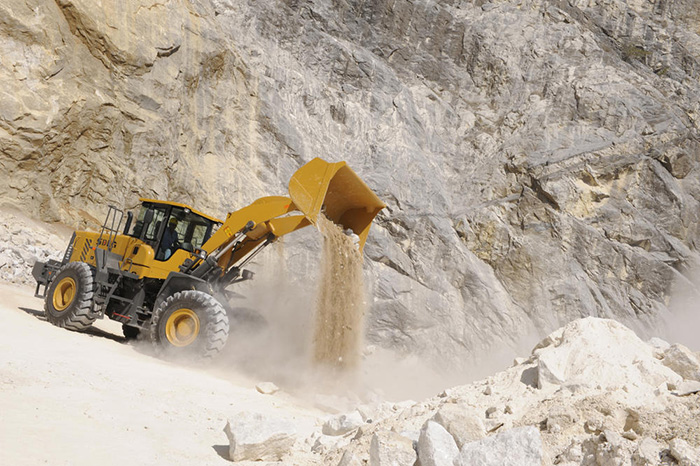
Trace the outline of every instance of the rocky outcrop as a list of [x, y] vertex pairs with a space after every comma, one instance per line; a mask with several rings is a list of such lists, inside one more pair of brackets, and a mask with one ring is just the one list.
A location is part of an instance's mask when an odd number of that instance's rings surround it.
[[[287, 449], [283, 459], [284, 463], [349, 466], [353, 465], [531, 465], [596, 466], [699, 465], [700, 437], [698, 392], [681, 393], [678, 387], [691, 381], [668, 367], [655, 351], [659, 347], [675, 347], [657, 339], [651, 344], [645, 343], [629, 329], [611, 319], [585, 318], [575, 321], [552, 333], [533, 348], [531, 353], [508, 369], [471, 384], [453, 387], [439, 395], [419, 402], [408, 401], [382, 406], [375, 403], [361, 406], [343, 419], [374, 411], [366, 422], [334, 436], [324, 435], [328, 424], [319, 419], [310, 435]], [[256, 420], [255, 424], [237, 422], [244, 414], [231, 418], [241, 436], [247, 428], [260, 447], [273, 443], [263, 440], [259, 432], [274, 432], [276, 423], [282, 421], [274, 416]], [[567, 369], [547, 383], [537, 386], [542, 361], [569, 361]]]
[[60, 260], [67, 243], [64, 237], [68, 230], [62, 229], [57, 233], [54, 228], [28, 218], [20, 212], [4, 209], [0, 209], [0, 215], [3, 220], [0, 224], [0, 281], [9, 282], [25, 285], [36, 286], [36, 282], [32, 275], [32, 269], [35, 261]]
[[[696, 421], [700, 408], [697, 393], [680, 395], [675, 388], [684, 382], [683, 377], [667, 367], [654, 353], [654, 348], [641, 340], [629, 329], [612, 320], [587, 318], [575, 321], [549, 335], [534, 348], [530, 357], [504, 371], [470, 385], [454, 387], [441, 396], [414, 403], [394, 415], [360, 428], [348, 444], [329, 451], [319, 460], [321, 464], [344, 464], [340, 458], [370, 459], [376, 436], [391, 434], [396, 443], [410, 444], [413, 430], [420, 429], [416, 451], [420, 464], [509, 464], [601, 466], [676, 464], [695, 464], [700, 444], [700, 428]], [[443, 428], [435, 421], [459, 410], [465, 413], [462, 418], [476, 417], [485, 430], [479, 438], [459, 439], [451, 428]], [[556, 380], [538, 387], [532, 381], [532, 370], [537, 377], [542, 361], [569, 360], [568, 368]]]
[[[523, 0], [496, 3], [447, 0], [247, 2], [221, 0], [135, 1], [44, 0], [0, 1], [0, 80], [0, 169], [7, 180], [0, 187], [0, 202], [24, 208], [37, 218], [77, 227], [101, 221], [108, 204], [133, 207], [139, 196], [177, 199], [220, 216], [262, 195], [282, 193], [292, 171], [315, 156], [347, 161], [389, 206], [379, 216], [366, 249], [374, 296], [367, 334], [371, 341], [452, 364], [504, 344], [514, 344], [524, 333], [549, 331], [572, 319], [588, 315], [614, 318], [642, 331], [666, 313], [671, 284], [697, 263], [699, 181], [700, 47], [696, 1], [655, 2]], [[309, 260], [295, 258], [292, 268], [311, 282], [315, 269]]]
[[182, 1], [164, 3], [144, 1], [128, 2], [52, 1], [34, 0], [24, 3], [0, 2], [3, 64], [0, 71], [5, 87], [0, 113], [3, 172], [13, 175], [0, 189], [0, 200], [31, 210], [38, 218], [79, 226], [101, 222], [108, 204], [132, 207], [139, 197], [178, 198], [209, 208], [234, 204], [241, 199], [232, 193], [237, 184], [252, 200], [261, 181], [255, 179], [255, 163], [247, 166], [241, 179], [237, 181], [237, 151], [226, 140], [245, 146], [250, 138], [237, 135], [250, 127], [236, 118], [249, 119], [255, 92], [249, 89], [243, 74], [247, 72], [233, 48], [218, 41], [225, 36], [214, 20], [212, 6]]

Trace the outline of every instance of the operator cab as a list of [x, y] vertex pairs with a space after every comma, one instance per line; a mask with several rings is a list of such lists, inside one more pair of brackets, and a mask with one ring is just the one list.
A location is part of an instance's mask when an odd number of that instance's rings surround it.
[[140, 239], [151, 246], [155, 252], [155, 260], [164, 261], [168, 260], [177, 249], [183, 249], [194, 253], [196, 249], [201, 248], [222, 223], [220, 220], [201, 213], [184, 204], [146, 199], [141, 199], [142, 205], [133, 227], [127, 235]]

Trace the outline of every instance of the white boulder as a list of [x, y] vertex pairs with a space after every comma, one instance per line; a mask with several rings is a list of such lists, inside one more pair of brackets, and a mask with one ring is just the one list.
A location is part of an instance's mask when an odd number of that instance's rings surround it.
[[287, 420], [263, 416], [259, 413], [242, 412], [228, 421], [224, 429], [229, 441], [229, 456], [232, 461], [279, 461], [290, 451], [296, 440], [296, 430], [294, 424]]
[[311, 451], [318, 454], [325, 454], [331, 451], [342, 447], [348, 444], [350, 440], [343, 437], [320, 435], [315, 440], [312, 446]]
[[674, 392], [678, 396], [685, 396], [693, 394], [700, 392], [700, 382], [693, 380], [685, 380], [679, 384]]
[[675, 344], [666, 349], [664, 353], [663, 364], [670, 368], [685, 379], [690, 380], [700, 381], [700, 361], [694, 352], [683, 345], [679, 344]]
[[659, 455], [663, 448], [658, 442], [651, 438], [645, 437], [638, 443], [635, 451], [632, 456], [632, 463], [636, 466], [656, 466], [659, 461]]
[[538, 375], [538, 388], [542, 389], [554, 385], [575, 386], [579, 389], [608, 389], [621, 388], [627, 384], [654, 388], [665, 382], [675, 385], [682, 380], [679, 376], [655, 358], [652, 347], [642, 341], [632, 331], [616, 321], [589, 317], [575, 321], [554, 332], [537, 345], [533, 353], [537, 361]]
[[454, 438], [458, 448], [460, 448], [465, 444], [481, 439], [486, 435], [485, 428], [480, 416], [475, 409], [463, 404], [449, 403], [445, 403], [437, 412], [432, 419], [446, 429]]
[[333, 436], [343, 435], [358, 428], [359, 427], [364, 424], [361, 414], [357, 411], [352, 411], [354, 412], [331, 417], [325, 422], [322, 428], [323, 434]]
[[371, 441], [369, 466], [413, 466], [417, 459], [417, 455], [413, 445], [413, 441], [395, 432], [389, 431], [382, 431], [374, 434]]
[[365, 464], [359, 456], [350, 450], [346, 450], [343, 454], [340, 461], [337, 466], [363, 466]]
[[421, 429], [418, 441], [418, 456], [421, 466], [439, 466], [452, 465], [454, 458], [459, 454], [459, 450], [452, 435], [442, 426], [434, 421], [428, 420]]
[[679, 466], [700, 466], [700, 451], [688, 444], [685, 440], [678, 438], [673, 438], [669, 444], [672, 457], [677, 460]]
[[542, 466], [542, 440], [538, 429], [532, 426], [528, 426], [514, 429], [464, 445], [454, 462], [454, 466]]
[[274, 384], [275, 383], [269, 382], [263, 382], [256, 384], [256, 389], [259, 393], [263, 394], [270, 395], [274, 394], [279, 391], [279, 387]]
[[395, 414], [394, 404], [386, 401], [381, 403], [367, 404], [358, 406], [357, 409], [361, 416], [363, 421], [369, 423], [373, 423], [389, 417]]

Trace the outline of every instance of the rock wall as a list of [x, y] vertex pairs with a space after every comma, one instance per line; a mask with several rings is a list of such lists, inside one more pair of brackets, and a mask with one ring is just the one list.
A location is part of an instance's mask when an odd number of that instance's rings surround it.
[[[581, 0], [441, 1], [376, 0], [237, 2], [229, 0], [116, 1], [60, 0], [0, 1], [0, 138], [1, 202], [21, 208], [37, 218], [79, 226], [94, 224], [104, 216], [107, 204], [134, 207], [139, 196], [176, 199], [220, 216], [262, 195], [280, 194], [292, 171], [315, 156], [347, 161], [389, 206], [379, 216], [366, 248], [374, 298], [367, 336], [382, 345], [431, 356], [479, 354], [505, 342], [512, 344], [531, 331], [542, 333], [580, 316], [612, 317], [642, 331], [666, 313], [672, 284], [697, 263], [700, 138], [700, 34], [698, 0], [633, 2]], [[313, 273], [305, 260], [290, 265], [300, 274]]]

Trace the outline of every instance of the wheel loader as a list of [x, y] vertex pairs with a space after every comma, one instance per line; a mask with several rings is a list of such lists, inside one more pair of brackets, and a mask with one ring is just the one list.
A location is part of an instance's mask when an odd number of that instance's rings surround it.
[[290, 179], [287, 196], [263, 197], [220, 220], [177, 202], [143, 199], [136, 215], [111, 206], [99, 232], [75, 231], [61, 260], [34, 263], [33, 275], [37, 282], [35, 296], [45, 299], [45, 317], [51, 324], [80, 332], [105, 316], [122, 324], [125, 337], [134, 337], [141, 333], [151, 340], [160, 354], [179, 355], [201, 359], [211, 358], [221, 351], [227, 341], [229, 330], [230, 300], [236, 294], [234, 284], [253, 278], [253, 273], [244, 268], [260, 251], [280, 237], [315, 223], [321, 214], [359, 237], [358, 247], [362, 250], [374, 217], [385, 205], [345, 162], [332, 163], [316, 158], [301, 167]]

